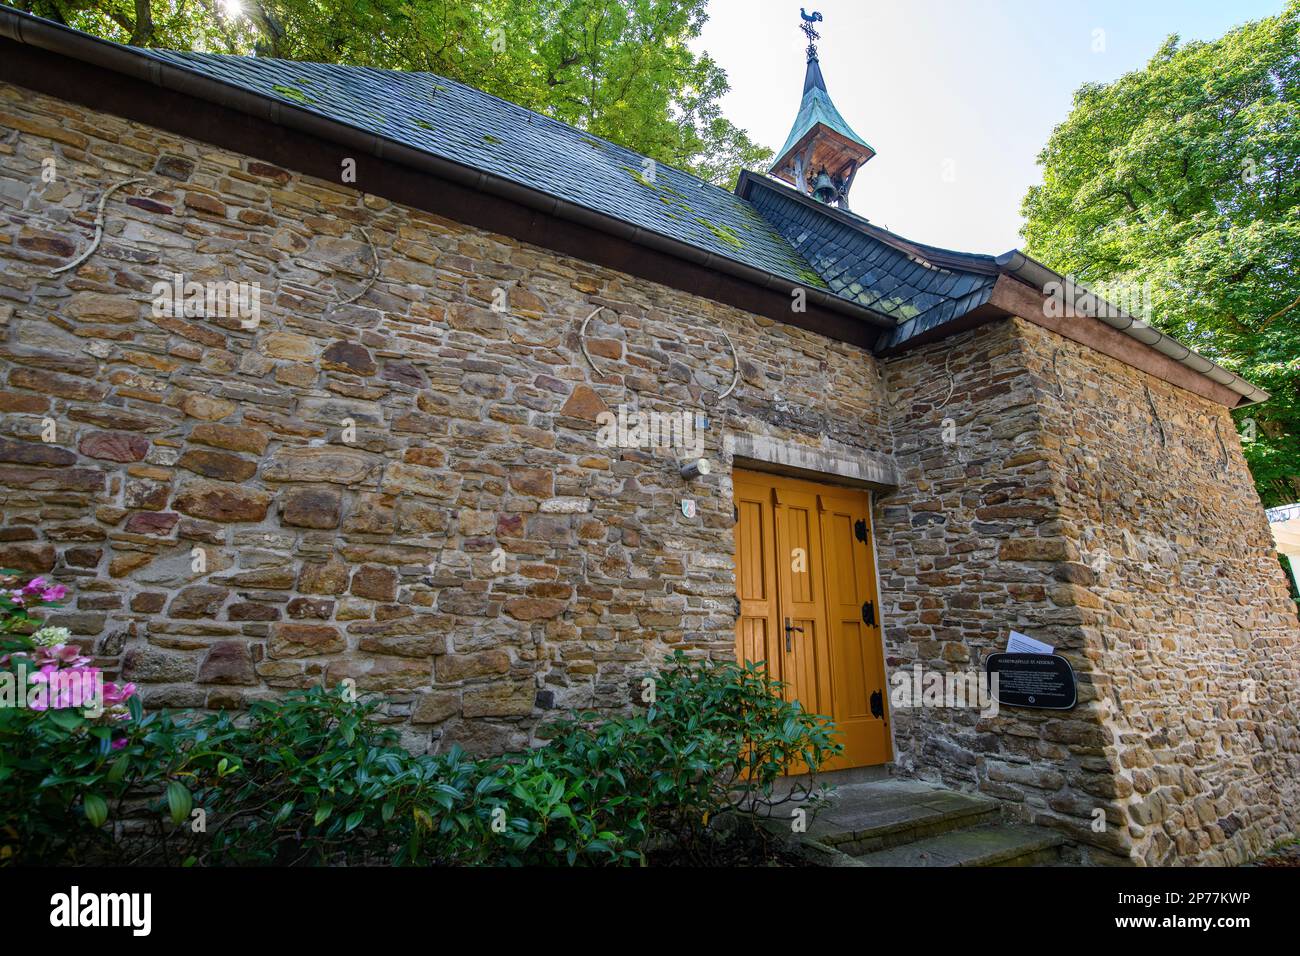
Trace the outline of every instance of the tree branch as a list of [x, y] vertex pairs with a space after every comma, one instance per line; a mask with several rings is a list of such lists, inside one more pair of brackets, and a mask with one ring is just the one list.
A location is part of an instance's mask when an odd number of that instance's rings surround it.
[[1260, 332], [1265, 329], [1275, 320], [1300, 305], [1300, 296], [1297, 296], [1294, 300], [1265, 319], [1259, 328]]

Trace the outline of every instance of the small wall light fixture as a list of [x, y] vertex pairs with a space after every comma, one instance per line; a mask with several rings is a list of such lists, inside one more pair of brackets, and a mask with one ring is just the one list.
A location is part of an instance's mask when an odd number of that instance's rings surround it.
[[693, 459], [681, 465], [680, 472], [681, 476], [686, 480], [693, 480], [697, 478], [706, 476], [711, 473], [711, 466], [709, 462], [706, 458], [700, 458], [698, 459]]

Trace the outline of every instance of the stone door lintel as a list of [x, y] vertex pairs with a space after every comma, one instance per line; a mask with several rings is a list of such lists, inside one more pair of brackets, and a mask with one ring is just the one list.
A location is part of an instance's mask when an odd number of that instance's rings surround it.
[[825, 441], [820, 448], [759, 435], [728, 434], [723, 445], [733, 460], [733, 466], [792, 477], [881, 491], [894, 491], [899, 485], [898, 471], [891, 455]]

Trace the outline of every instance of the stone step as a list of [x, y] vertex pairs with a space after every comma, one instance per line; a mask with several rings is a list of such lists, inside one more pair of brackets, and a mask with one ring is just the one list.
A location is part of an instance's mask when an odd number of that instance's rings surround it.
[[830, 798], [830, 804], [818, 811], [806, 834], [811, 840], [842, 853], [857, 856], [906, 844], [947, 833], [960, 828], [995, 822], [999, 815], [999, 804], [990, 798], [943, 789], [917, 781], [893, 779], [839, 787]]
[[876, 867], [922, 867], [1037, 866], [1052, 865], [1060, 861], [1064, 837], [1048, 829], [1027, 825], [986, 825], [967, 829], [955, 830], [915, 842], [857, 855], [855, 859], [857, 865]]

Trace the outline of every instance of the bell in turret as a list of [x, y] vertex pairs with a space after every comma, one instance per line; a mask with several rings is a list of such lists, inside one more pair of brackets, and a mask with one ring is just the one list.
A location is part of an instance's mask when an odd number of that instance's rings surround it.
[[823, 167], [815, 180], [812, 192], [812, 197], [823, 203], [829, 204], [835, 200], [839, 191], [835, 183]]

